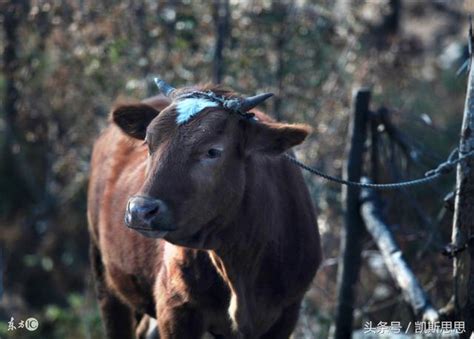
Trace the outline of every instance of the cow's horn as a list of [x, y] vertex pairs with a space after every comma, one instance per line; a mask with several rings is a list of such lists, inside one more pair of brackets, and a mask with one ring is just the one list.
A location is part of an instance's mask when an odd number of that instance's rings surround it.
[[246, 112], [250, 110], [258, 105], [270, 97], [273, 96], [273, 93], [262, 93], [264, 94], [259, 94], [255, 96], [244, 98], [239, 104], [238, 110], [242, 112]]
[[165, 96], [169, 97], [171, 94], [175, 89], [175, 88], [171, 86], [163, 80], [159, 78], [155, 77], [154, 80], [154, 81], [158, 88]]

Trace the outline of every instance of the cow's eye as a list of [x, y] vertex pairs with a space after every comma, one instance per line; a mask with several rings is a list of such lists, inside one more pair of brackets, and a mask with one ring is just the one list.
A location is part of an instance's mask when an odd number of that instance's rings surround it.
[[149, 143], [146, 143], [147, 148], [148, 152], [149, 157], [150, 156], [152, 155], [154, 151], [154, 147], [151, 147], [153, 146]]
[[212, 159], [220, 157], [222, 153], [222, 150], [217, 149], [213, 148], [210, 148], [207, 153], [207, 157]]

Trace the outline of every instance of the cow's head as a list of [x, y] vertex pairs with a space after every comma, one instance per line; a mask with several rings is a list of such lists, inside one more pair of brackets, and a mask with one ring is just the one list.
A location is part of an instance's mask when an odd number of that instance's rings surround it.
[[171, 103], [160, 112], [145, 104], [120, 106], [113, 111], [112, 118], [122, 131], [134, 138], [144, 140], [149, 150], [145, 182], [138, 193], [129, 199], [125, 216], [126, 226], [149, 237], [162, 238], [179, 245], [198, 248], [211, 248], [217, 245], [216, 241], [221, 230], [229, 225], [240, 209], [246, 187], [247, 168], [250, 161], [258, 161], [258, 157], [272, 157], [280, 155], [291, 147], [301, 143], [310, 131], [306, 125], [295, 125], [258, 120], [247, 112], [272, 94], [266, 94], [246, 99], [226, 90], [208, 87], [188, 88], [176, 90], [160, 82], [161, 90], [170, 97]]

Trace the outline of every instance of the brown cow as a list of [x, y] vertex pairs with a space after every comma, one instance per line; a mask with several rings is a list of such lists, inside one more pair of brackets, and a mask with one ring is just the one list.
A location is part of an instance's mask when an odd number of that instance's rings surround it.
[[172, 97], [157, 96], [139, 103], [120, 105], [112, 113], [113, 123], [105, 130], [95, 144], [92, 159], [88, 201], [88, 214], [91, 238], [91, 259], [103, 321], [109, 338], [132, 338], [138, 320], [147, 315], [155, 318], [160, 338], [199, 338], [206, 332], [218, 338], [288, 338], [295, 327], [302, 299], [312, 280], [321, 260], [320, 238], [310, 196], [299, 169], [289, 162], [282, 154], [305, 139], [309, 130], [308, 126], [277, 123], [260, 111], [253, 110], [255, 117], [247, 111], [269, 96], [260, 97], [249, 105], [244, 105], [245, 100], [232, 92], [207, 86], [164, 91]]

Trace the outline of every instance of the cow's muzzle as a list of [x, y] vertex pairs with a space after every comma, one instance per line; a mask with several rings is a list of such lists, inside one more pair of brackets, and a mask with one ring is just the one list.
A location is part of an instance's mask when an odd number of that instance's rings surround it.
[[125, 214], [125, 223], [129, 228], [137, 231], [146, 236], [154, 238], [163, 238], [167, 233], [176, 229], [173, 222], [171, 213], [166, 204], [161, 200], [143, 196], [132, 196], [127, 203], [127, 208]]

